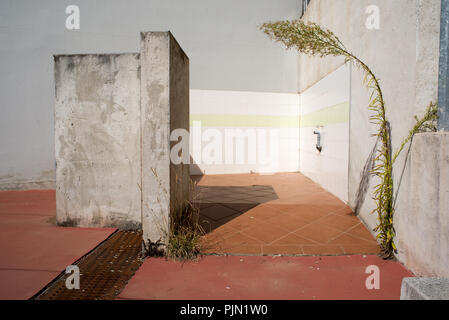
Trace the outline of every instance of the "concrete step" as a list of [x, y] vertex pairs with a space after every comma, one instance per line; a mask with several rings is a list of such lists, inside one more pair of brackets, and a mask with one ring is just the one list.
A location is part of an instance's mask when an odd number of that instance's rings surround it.
[[401, 300], [449, 300], [449, 279], [445, 278], [404, 278], [402, 283], [401, 294]]

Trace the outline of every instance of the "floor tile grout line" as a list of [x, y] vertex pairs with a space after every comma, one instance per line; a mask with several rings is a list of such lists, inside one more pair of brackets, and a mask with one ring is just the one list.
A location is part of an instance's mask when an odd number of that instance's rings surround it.
[[226, 206], [224, 207], [229, 208], [237, 212], [242, 214], [242, 215], [249, 211], [249, 210], [254, 209], [256, 207], [258, 206], [256, 206], [254, 207], [249, 209], [248, 211], [245, 211], [241, 212], [233, 208], [229, 207], [230, 206], [226, 203], [227, 204], [223, 204], [223, 206]]
[[306, 240], [316, 243], [317, 245], [321, 245], [322, 244], [314, 240], [308, 238], [304, 236], [300, 236], [296, 234], [293, 232], [289, 232], [289, 233], [276, 240], [271, 243], [270, 244], [270, 245], [277, 241], [287, 237], [290, 235], [293, 235], [298, 236], [305, 239]]
[[368, 245], [372, 245], [376, 244], [379, 245], [379, 244], [375, 238], [373, 237], [374, 242], [372, 243], [370, 243], [370, 241], [357, 236], [349, 233], [344, 233], [350, 236], [358, 239], [359, 240], [366, 242], [365, 244]]
[[[297, 231], [310, 225], [325, 217], [326, 215], [316, 220], [310, 222], [302, 227], [298, 228], [293, 231], [286, 230], [285, 228], [279, 227], [277, 228], [280, 228], [288, 232], [285, 236], [287, 236], [291, 234], [293, 234]], [[310, 240], [313, 242], [318, 243], [318, 242], [313, 240], [306, 237], [304, 237], [305, 239]], [[253, 218], [260, 221], [260, 222], [264, 222], [263, 220], [256, 217]], [[246, 229], [248, 229], [251, 227], [247, 227], [247, 228], [240, 230], [242, 231]], [[282, 238], [282, 237], [278, 239], [274, 241], [276, 241]], [[284, 212], [279, 212], [282, 213], [286, 213]], [[335, 229], [339, 231], [341, 230]]]
[[255, 240], [261, 244], [261, 245], [264, 244], [265, 244], [265, 242], [260, 240], [261, 239], [258, 239], [249, 235], [245, 234], [241, 232], [238, 232], [243, 235], [244, 235], [244, 236], [249, 238], [253, 240]]
[[[232, 229], [234, 233], [230, 235], [230, 236], [218, 241], [219, 242], [230, 237], [231, 236], [239, 232], [240, 231], [230, 226], [227, 226], [227, 227]], [[208, 234], [204, 235], [207, 236], [207, 235]], [[216, 243], [218, 242], [213, 242]]]
[[[361, 225], [365, 228], [366, 228], [369, 233], [369, 231], [367, 227], [366, 227], [362, 221], [358, 221], [360, 222], [356, 225], [345, 231], [346, 234], [347, 232], [352, 230], [358, 226]], [[352, 236], [361, 240], [363, 240], [368, 242], [370, 240], [364, 239], [362, 237], [348, 233], [348, 235]], [[373, 236], [373, 241], [374, 239], [376, 243], [378, 243], [375, 237], [370, 233], [371, 236]]]

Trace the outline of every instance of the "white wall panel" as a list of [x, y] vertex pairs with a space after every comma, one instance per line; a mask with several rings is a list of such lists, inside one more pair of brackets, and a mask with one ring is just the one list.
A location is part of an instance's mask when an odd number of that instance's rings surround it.
[[[348, 202], [348, 176], [349, 154], [349, 106], [350, 84], [350, 65], [344, 65], [308, 89], [300, 95], [301, 120], [300, 137], [300, 171], [307, 176], [344, 201]], [[313, 132], [317, 130], [321, 131], [321, 139], [322, 153], [316, 149], [317, 137]]]

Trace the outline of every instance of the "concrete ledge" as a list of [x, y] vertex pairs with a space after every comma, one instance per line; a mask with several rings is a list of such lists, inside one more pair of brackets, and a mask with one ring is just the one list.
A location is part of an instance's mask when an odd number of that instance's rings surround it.
[[401, 300], [449, 300], [449, 279], [443, 278], [404, 278], [402, 283], [401, 294]]

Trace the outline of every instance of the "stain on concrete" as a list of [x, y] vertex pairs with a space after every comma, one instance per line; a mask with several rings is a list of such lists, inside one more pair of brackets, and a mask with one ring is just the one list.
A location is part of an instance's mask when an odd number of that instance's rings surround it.
[[63, 227], [75, 227], [79, 226], [80, 219], [67, 218], [63, 221], [57, 222], [57, 225]]
[[114, 56], [113, 55], [101, 54], [99, 55], [97, 55], [98, 61], [101, 64], [107, 65], [108, 68], [113, 62], [114, 58]]
[[67, 65], [67, 70], [68, 72], [72, 72], [75, 67], [75, 63], [72, 61], [70, 61]]
[[100, 75], [98, 71], [91, 71], [79, 70], [76, 74], [76, 81], [75, 79], [76, 87], [76, 96], [80, 102], [86, 101], [93, 102], [97, 101], [101, 95], [99, 91], [102, 87], [106, 81], [106, 79]]
[[161, 99], [162, 94], [165, 88], [166, 87], [159, 82], [158, 80], [151, 82], [151, 84], [147, 86], [147, 88], [148, 94], [152, 101], [157, 102], [159, 102]]

